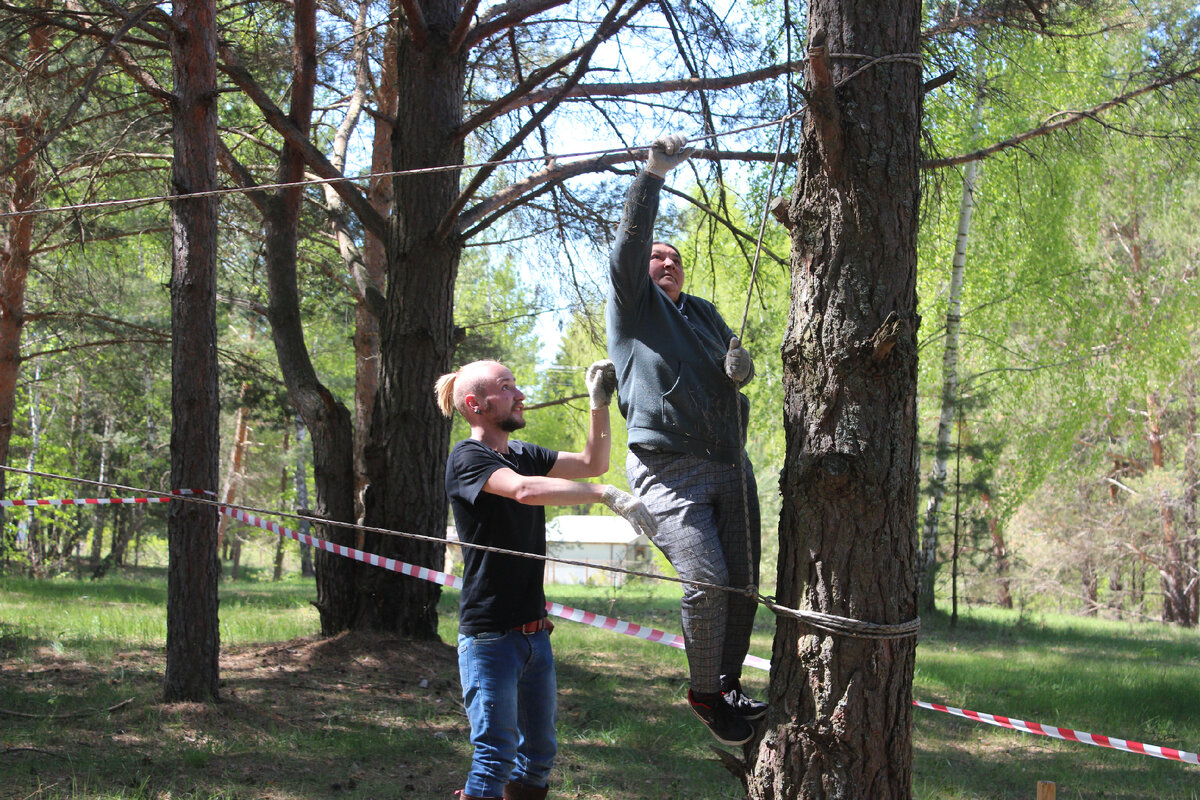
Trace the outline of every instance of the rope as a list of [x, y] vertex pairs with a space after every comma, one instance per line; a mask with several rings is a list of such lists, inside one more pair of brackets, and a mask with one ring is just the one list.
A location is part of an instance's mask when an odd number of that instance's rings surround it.
[[460, 541], [450, 541], [443, 538], [337, 521], [314, 516], [253, 507], [207, 499], [196, 495], [182, 495], [113, 483], [0, 465], [0, 471], [75, 483], [105, 489], [113, 489], [176, 499], [199, 504], [233, 509], [252, 514], [276, 516], [357, 531], [369, 532], [443, 545], [456, 545], [460, 547], [568, 565], [585, 567], [653, 580], [659, 580], [747, 596], [779, 615], [797, 619], [820, 631], [857, 638], [878, 639], [904, 638], [916, 635], [920, 625], [919, 617], [897, 625], [872, 623], [819, 612], [787, 608], [749, 588], [745, 589], [636, 571], [620, 567], [541, 555]]

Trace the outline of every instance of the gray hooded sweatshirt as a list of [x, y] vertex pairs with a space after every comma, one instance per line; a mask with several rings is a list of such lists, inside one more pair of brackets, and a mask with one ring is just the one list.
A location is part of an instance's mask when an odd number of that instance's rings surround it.
[[724, 371], [724, 357], [733, 333], [711, 302], [681, 293], [678, 306], [650, 279], [648, 268], [662, 179], [643, 171], [635, 180], [627, 196], [610, 263], [610, 283], [606, 311], [608, 351], [616, 366], [618, 381], [618, 405], [627, 422], [629, 446], [686, 454], [730, 464], [738, 464], [750, 403]]

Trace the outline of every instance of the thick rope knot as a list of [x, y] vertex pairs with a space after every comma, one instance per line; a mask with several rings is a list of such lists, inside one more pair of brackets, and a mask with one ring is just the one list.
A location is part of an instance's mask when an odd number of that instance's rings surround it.
[[874, 623], [811, 610], [793, 609], [777, 605], [771, 598], [759, 597], [759, 601], [777, 615], [790, 617], [805, 623], [810, 627], [826, 633], [866, 639], [897, 639], [913, 637], [918, 634], [921, 623], [920, 618], [916, 617], [903, 623], [891, 624]]

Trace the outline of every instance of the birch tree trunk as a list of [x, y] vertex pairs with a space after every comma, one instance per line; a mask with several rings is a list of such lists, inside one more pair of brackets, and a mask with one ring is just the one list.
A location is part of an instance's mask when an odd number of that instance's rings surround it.
[[[170, 38], [175, 84], [173, 123], [173, 268], [171, 286], [172, 308], [172, 387], [171, 488], [216, 491], [219, 471], [219, 408], [215, 301], [216, 295], [217, 200], [212, 197], [188, 197], [192, 194], [217, 189], [217, 153], [216, 12], [214, 0], [192, 0], [172, 5], [173, 30]], [[169, 547], [166, 656], [164, 700], [168, 702], [218, 699], [219, 665], [217, 510], [212, 505], [182, 502], [169, 503], [168, 530]]]
[[[879, 624], [900, 624], [914, 620], [918, 595], [915, 575], [918, 459], [916, 428], [917, 324], [915, 291], [921, 72], [919, 63], [921, 8], [917, 0], [886, 3], [863, 0], [818, 0], [809, 6], [808, 100], [798, 161], [798, 180], [788, 213], [792, 222], [792, 309], [782, 349], [787, 447], [783, 473], [778, 590], [779, 603]], [[908, 637], [871, 640], [811, 631], [790, 617], [779, 617], [772, 660], [770, 702], [749, 787], [753, 800], [861, 798], [888, 800], [911, 797], [911, 690], [916, 639]]]
[[963, 184], [955, 251], [953, 258], [946, 319], [943, 358], [943, 380], [939, 421], [929, 482], [930, 494], [924, 515], [921, 537], [921, 548], [917, 563], [920, 609], [923, 614], [934, 611], [940, 508], [945, 495], [946, 465], [958, 396], [958, 375], [957, 370], [959, 335], [961, 320], [961, 299], [978, 167], [978, 161], [972, 161], [964, 166]]

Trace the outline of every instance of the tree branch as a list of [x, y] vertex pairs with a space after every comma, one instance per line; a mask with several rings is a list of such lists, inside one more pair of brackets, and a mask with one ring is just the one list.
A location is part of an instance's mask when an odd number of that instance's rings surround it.
[[490, 9], [480, 23], [473, 27], [468, 34], [465, 43], [472, 48], [481, 41], [497, 33], [520, 24], [530, 17], [555, 7], [566, 4], [569, 0], [508, 0], [510, 1]]
[[[624, 2], [617, 0], [588, 43], [576, 51], [579, 63], [562, 88], [563, 93], [577, 83], [589, 69], [591, 55], [599, 45], [621, 30], [629, 20], [641, 10], [651, 0], [634, 0], [629, 10], [618, 18]], [[494, 165], [481, 168], [444, 216], [435, 234], [438, 239], [445, 239], [459, 224], [458, 218], [465, 205], [496, 169]], [[527, 123], [520, 128], [515, 135], [492, 156], [488, 161], [501, 161], [507, 158], [554, 110], [563, 98], [559, 94], [536, 112]]]
[[1001, 141], [982, 149], [973, 152], [946, 158], [924, 160], [921, 165], [921, 169], [934, 169], [960, 165], [973, 161], [979, 161], [1008, 149], [1019, 146], [1032, 139], [1053, 133], [1089, 119], [1095, 119], [1105, 112], [1129, 102], [1141, 96], [1168, 87], [1185, 80], [1191, 79], [1200, 73], [1200, 66], [1182, 73], [1161, 78], [1139, 88], [1081, 111], [1060, 112], [1062, 118]]
[[[575, 86], [565, 93], [565, 98], [591, 98], [596, 97], [613, 98], [640, 95], [729, 89], [773, 78], [783, 74], [802, 70], [806, 62], [799, 60], [732, 75], [705, 78], [697, 77], [637, 83], [585, 84]], [[545, 101], [561, 88], [547, 87], [514, 99], [501, 113], [505, 113]]]
[[[290, 144], [299, 151], [306, 165], [323, 180], [339, 179], [344, 176], [292, 121], [276, 105], [241, 64], [235, 52], [226, 44], [219, 48], [222, 59], [217, 67], [234, 82], [260, 110], [266, 122]], [[387, 239], [386, 222], [361, 191], [350, 180], [340, 180], [331, 184], [346, 203], [356, 214], [366, 229], [382, 240]]]
[[427, 25], [422, 12], [416, 0], [400, 0], [400, 4], [403, 10], [414, 45], [418, 51], [424, 50], [426, 45], [428, 32]]
[[6, 175], [42, 153], [57, 137], [71, 128], [72, 119], [82, 106], [102, 74], [105, 63], [123, 37], [148, 13], [155, 8], [155, 0], [151, 0], [134, 12], [122, 27], [108, 38], [105, 47], [76, 96], [61, 119], [51, 127], [50, 132], [41, 137], [34, 147], [11, 164], [0, 167], [0, 175]]
[[125, 328], [154, 337], [170, 338], [169, 330], [157, 329], [135, 324], [124, 320], [103, 315], [84, 312], [61, 313], [55, 312], [35, 313], [27, 315], [27, 321], [50, 321], [54, 320], [71, 321], [82, 321], [100, 323], [112, 326]]
[[[546, 183], [558, 184], [576, 176], [604, 171], [619, 164], [646, 160], [647, 149], [638, 149], [605, 154], [597, 157], [562, 163], [556, 162], [518, 182], [510, 184], [501, 191], [484, 199], [464, 212], [460, 218], [460, 228], [470, 228], [483, 218], [498, 210], [510, 208], [521, 203], [530, 192]], [[694, 150], [690, 158], [713, 161], [772, 162], [777, 154], [763, 151], [725, 151], [701, 148]], [[779, 155], [780, 163], [795, 163], [797, 157], [795, 153], [784, 153]]]
[[450, 53], [457, 53], [462, 46], [470, 29], [471, 21], [479, 5], [479, 0], [467, 0], [458, 22], [455, 27], [450, 36], [448, 45]]
[[[647, 2], [638, 2], [632, 11], [617, 25], [611, 27], [611, 22], [622, 3], [617, 3], [597, 29], [591, 39], [547, 65], [533, 72], [504, 95], [486, 106], [460, 125], [456, 133], [459, 140], [464, 139], [469, 133], [509, 111], [512, 104], [554, 75], [558, 74], [570, 64], [577, 61], [586, 65], [598, 45], [623, 27], [626, 21]], [[546, 90], [543, 100], [553, 107], [557, 105], [587, 72], [577, 68], [571, 77], [561, 86]]]

